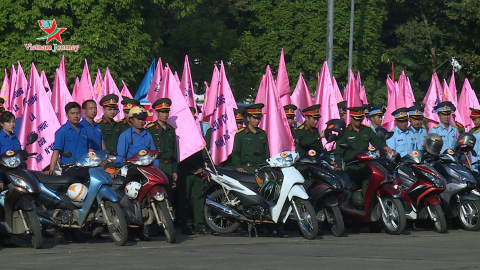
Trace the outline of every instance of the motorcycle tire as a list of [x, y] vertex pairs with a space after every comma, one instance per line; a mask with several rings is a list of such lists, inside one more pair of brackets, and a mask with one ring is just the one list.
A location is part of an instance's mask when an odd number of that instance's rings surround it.
[[35, 249], [39, 249], [42, 248], [43, 244], [43, 237], [41, 231], [41, 227], [37, 214], [34, 210], [30, 210], [32, 211], [24, 211], [26, 220], [26, 222], [29, 228], [31, 233], [29, 236], [31, 236], [31, 241]]
[[[311, 240], [315, 239], [318, 234], [318, 221], [314, 210], [310, 202], [306, 200], [299, 198], [294, 198], [292, 202], [293, 211], [299, 227], [302, 233], [306, 239]], [[295, 209], [298, 209], [298, 214], [297, 212]]]
[[157, 202], [155, 203], [160, 220], [164, 233], [166, 237], [167, 242], [172, 244], [176, 242], [176, 236], [174, 227], [172, 219], [169, 211], [167, 205], [166, 199], [162, 200], [164, 201]]
[[460, 205], [459, 214], [459, 219], [462, 226], [465, 230], [473, 231], [477, 231], [480, 227], [480, 202], [478, 201], [461, 201]]
[[384, 205], [385, 209], [388, 215], [388, 217], [382, 212], [381, 222], [384, 228], [388, 233], [393, 235], [397, 235], [401, 234], [404, 230], [406, 225], [406, 218], [405, 211], [403, 205], [399, 199], [388, 197], [382, 197], [381, 199]]
[[[229, 217], [225, 217], [219, 214], [205, 205], [204, 210], [204, 215], [206, 224], [215, 232], [221, 234], [228, 234], [236, 231], [240, 227], [240, 222], [234, 218]], [[228, 207], [226, 204], [227, 200], [224, 191], [220, 189], [215, 191], [207, 197], [211, 200]], [[229, 194], [229, 199], [234, 199], [234, 196], [231, 194]]]
[[431, 217], [431, 218], [434, 223], [435, 230], [439, 233], [443, 233], [447, 231], [447, 224], [444, 213], [439, 203], [438, 205], [429, 205], [430, 211], [433, 215], [435, 217]]
[[107, 215], [112, 225], [107, 227], [110, 233], [110, 235], [115, 244], [119, 246], [123, 246], [127, 243], [128, 237], [128, 233], [127, 224], [122, 210], [118, 204], [110, 201], [105, 201], [105, 211], [108, 212], [103, 214]]
[[333, 235], [336, 237], [342, 237], [345, 231], [345, 227], [342, 215], [341, 214], [339, 207], [337, 206], [329, 207], [331, 206], [325, 206], [324, 211], [325, 211], [326, 219], [329, 225]]

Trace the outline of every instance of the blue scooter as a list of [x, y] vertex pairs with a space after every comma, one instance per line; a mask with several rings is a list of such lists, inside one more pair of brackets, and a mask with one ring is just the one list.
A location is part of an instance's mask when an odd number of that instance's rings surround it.
[[[112, 188], [112, 180], [109, 174], [99, 165], [109, 157], [108, 152], [104, 151], [91, 152], [87, 153], [65, 166], [65, 170], [77, 168], [88, 168], [90, 179], [88, 186], [88, 192], [85, 199], [82, 203], [74, 202], [66, 195], [67, 190], [73, 182], [71, 178], [64, 176], [52, 176], [46, 175], [42, 172], [32, 172], [40, 183], [41, 189], [41, 194], [35, 199], [42, 204], [45, 211], [40, 211], [39, 215], [51, 219], [58, 227], [78, 229], [82, 228], [88, 224], [106, 224], [112, 238], [116, 245], [122, 246], [126, 244], [128, 237], [127, 225], [124, 214], [117, 201], [117, 198]], [[63, 157], [71, 157], [72, 153], [64, 152]]]

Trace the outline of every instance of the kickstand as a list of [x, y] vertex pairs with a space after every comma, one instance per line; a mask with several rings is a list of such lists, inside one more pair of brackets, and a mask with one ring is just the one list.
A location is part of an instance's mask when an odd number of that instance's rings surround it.
[[248, 235], [251, 239], [252, 235], [251, 236], [252, 229], [253, 229], [255, 233], [256, 237], [257, 238], [258, 238], [258, 234], [255, 224], [252, 225], [252, 223], [248, 223]]

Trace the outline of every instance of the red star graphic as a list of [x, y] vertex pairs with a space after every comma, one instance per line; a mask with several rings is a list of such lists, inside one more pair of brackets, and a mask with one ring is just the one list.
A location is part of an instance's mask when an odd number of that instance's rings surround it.
[[62, 43], [62, 38], [61, 40], [60, 34], [68, 28], [57, 28], [57, 26], [55, 21], [54, 19], [51, 28], [42, 28], [42, 25], [40, 20], [39, 22], [40, 26], [43, 31], [50, 35], [56, 31], [57, 31], [56, 33], [49, 37], [47, 39], [46, 43], [50, 42], [51, 40], [55, 39], [61, 43]]

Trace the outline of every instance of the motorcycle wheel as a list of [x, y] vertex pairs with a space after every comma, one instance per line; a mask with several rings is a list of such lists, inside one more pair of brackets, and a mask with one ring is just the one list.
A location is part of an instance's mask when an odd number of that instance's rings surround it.
[[35, 249], [39, 249], [42, 248], [43, 244], [43, 237], [41, 231], [41, 226], [37, 215], [35, 211], [31, 210], [33, 211], [25, 211], [26, 217], [25, 215], [27, 225], [30, 229], [30, 231], [31, 241]]
[[330, 228], [334, 236], [339, 237], [343, 236], [345, 229], [343, 218], [341, 214], [340, 210], [338, 206], [331, 207], [329, 206], [325, 206], [324, 210], [326, 217], [326, 219], [331, 228]]
[[128, 236], [127, 224], [122, 210], [118, 204], [110, 201], [105, 201], [105, 209], [107, 213], [103, 213], [109, 216], [108, 217], [112, 225], [110, 226], [107, 225], [111, 237], [116, 245], [120, 246], [124, 246], [127, 242]]
[[438, 233], [442, 233], [446, 232], [447, 228], [447, 224], [446, 221], [445, 216], [441, 207], [438, 203], [437, 205], [430, 205], [428, 206], [433, 216], [433, 217], [430, 218], [433, 220], [435, 228]]
[[381, 199], [384, 205], [387, 216], [382, 212], [382, 216], [381, 221], [384, 228], [388, 233], [395, 235], [399, 235], [404, 231], [406, 223], [406, 217], [404, 208], [400, 200], [389, 197], [382, 197]]
[[[299, 226], [300, 230], [306, 239], [311, 240], [315, 239], [318, 234], [318, 221], [314, 210], [310, 202], [306, 200], [299, 198], [295, 198], [292, 202], [294, 210], [295, 217]], [[295, 207], [299, 212], [295, 211]]]
[[479, 229], [480, 227], [480, 202], [478, 201], [462, 201], [460, 204], [459, 218], [462, 225], [464, 229], [471, 231], [475, 231]]
[[162, 227], [168, 243], [175, 243], [176, 241], [176, 236], [172, 219], [169, 211], [167, 205], [166, 199], [162, 200], [164, 201], [157, 202], [155, 203]]
[[[225, 217], [219, 214], [205, 205], [204, 209], [204, 213], [205, 221], [212, 230], [220, 234], [228, 234], [236, 231], [240, 227], [240, 222], [234, 218], [229, 217]], [[215, 190], [212, 194], [208, 196], [209, 199], [215, 202], [228, 207], [227, 203], [227, 199], [223, 190]], [[229, 194], [229, 199], [233, 200], [234, 196], [231, 194]]]

